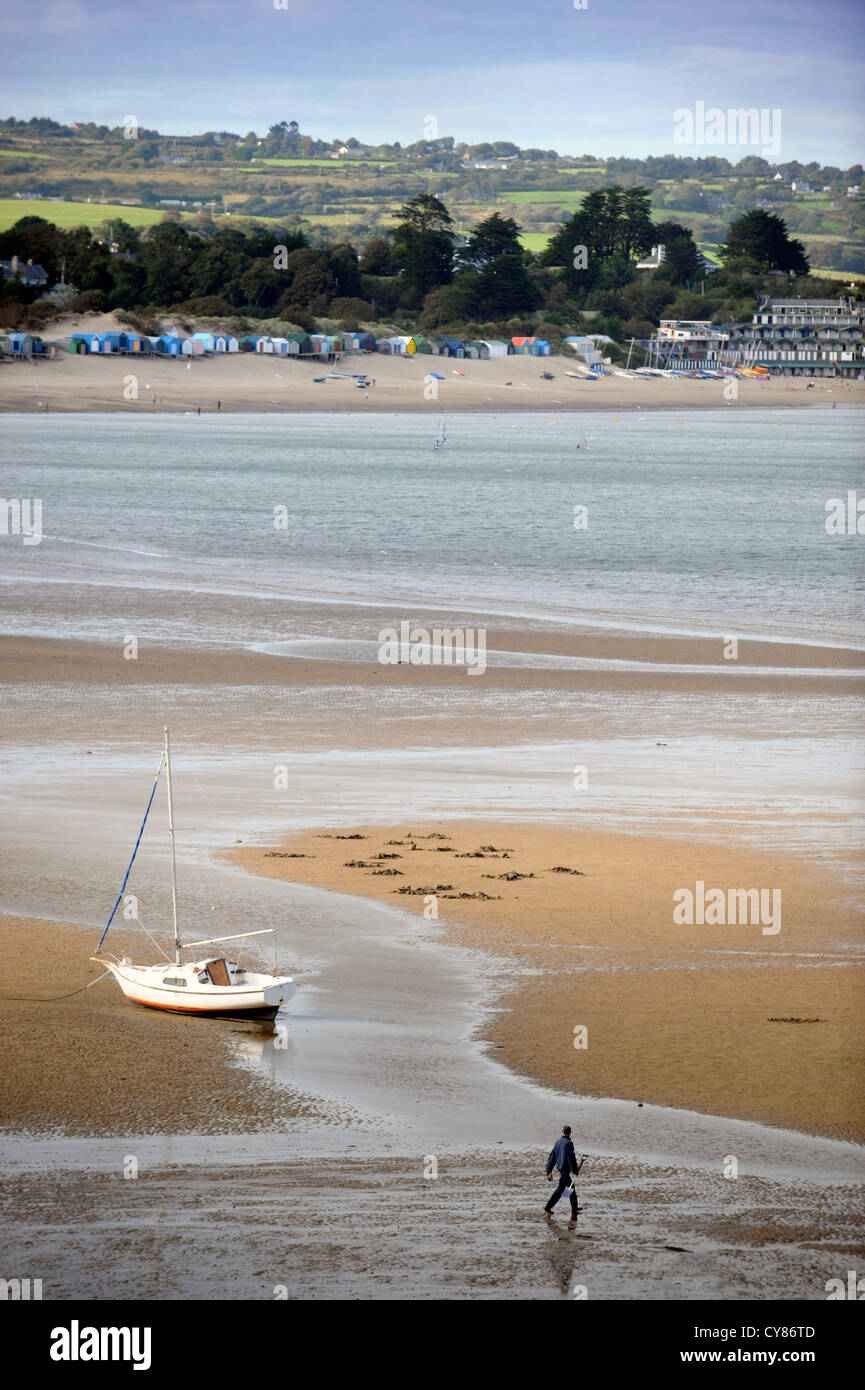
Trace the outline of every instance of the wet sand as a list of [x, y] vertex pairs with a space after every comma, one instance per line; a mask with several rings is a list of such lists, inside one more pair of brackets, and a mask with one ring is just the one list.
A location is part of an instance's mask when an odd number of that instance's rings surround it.
[[131, 1005], [110, 977], [67, 999], [55, 998], [99, 979], [102, 969], [88, 960], [100, 933], [60, 923], [0, 917], [0, 939], [4, 968], [0, 999], [0, 1030], [4, 1039], [4, 1064], [0, 1095], [0, 1128], [7, 1132], [83, 1134], [220, 1133], [228, 1129], [269, 1132], [302, 1115], [308, 1119], [322, 1112], [313, 1098], [258, 1079], [231, 1065], [232, 1046], [240, 1040], [273, 1036], [273, 1026], [244, 1021], [196, 1020]]
[[[852, 1017], [861, 1006], [854, 917], [841, 877], [856, 861], [829, 833], [855, 812], [838, 770], [854, 726], [861, 653], [790, 643], [742, 644], [735, 673], [711, 640], [550, 630], [513, 621], [489, 639], [498, 652], [640, 661], [636, 672], [491, 666], [481, 680], [455, 670], [279, 656], [236, 643], [142, 642], [138, 662], [120, 655], [132, 593], [79, 588], [71, 603], [80, 618], [96, 617], [117, 642], [7, 636], [0, 643], [7, 703], [5, 881], [4, 956], [15, 964], [0, 993], [6, 1050], [2, 1157], [10, 1260], [45, 1281], [45, 1297], [272, 1297], [281, 1284], [290, 1298], [570, 1298], [576, 1281], [602, 1298], [825, 1298], [825, 1283], [860, 1259], [862, 1105], [851, 1086], [862, 1065]], [[249, 928], [277, 926], [281, 959], [301, 985], [285, 1017], [288, 1047], [279, 1050], [256, 1026], [174, 1018], [127, 1004], [112, 980], [51, 1006], [12, 1001], [3, 994], [60, 994], [99, 973], [87, 962], [138, 826], [164, 720], [175, 734], [183, 918], [202, 936], [213, 903]], [[748, 884], [783, 888], [783, 931], [772, 939], [749, 927], [671, 940], [671, 891], [682, 883]], [[564, 1118], [589, 1152], [579, 1231], [542, 1224], [543, 1159]], [[135, 863], [144, 921], [164, 936], [166, 884], [164, 828], [160, 820]], [[290, 610], [303, 629], [366, 636], [386, 612], [299, 604]], [[612, 750], [585, 810], [569, 791], [575, 738]], [[423, 897], [391, 891], [404, 877], [413, 888], [441, 884], [438, 922], [422, 918]], [[393, 877], [345, 864], [395, 852]], [[604, 813], [631, 820], [635, 836], [601, 830]], [[168, 617], [188, 602], [181, 591], [158, 600]], [[573, 1049], [574, 1025], [589, 1027], [589, 1049]], [[725, 1155], [739, 1156], [738, 1181], [723, 1178]], [[747, 848], [772, 827], [778, 850]], [[139, 1179], [122, 1178], [126, 1156], [138, 1158]], [[414, 832], [419, 849], [384, 845]], [[286, 764], [286, 790], [275, 790], [274, 767]], [[427, 1157], [438, 1157], [438, 1179], [423, 1178]], [[241, 859], [219, 856], [241, 838]]]
[[[236, 849], [229, 858], [257, 873], [389, 902], [422, 915], [432, 900], [449, 939], [520, 963], [481, 1033], [499, 1060], [521, 1075], [557, 1090], [661, 1104], [858, 1141], [865, 1139], [865, 1103], [860, 1084], [865, 1058], [861, 1021], [865, 999], [865, 973], [860, 952], [862, 914], [835, 876], [781, 855], [686, 840], [471, 820], [294, 834], [279, 847]], [[672, 919], [674, 890], [699, 880], [710, 886], [780, 888], [782, 917], [778, 935], [763, 934], [761, 924], [675, 926]], [[574, 1029], [588, 1029], [587, 1047], [576, 1049]]]
[[[600, 410], [722, 409], [746, 406], [779, 410], [787, 407], [844, 408], [865, 403], [865, 382], [776, 378], [766, 381], [736, 380], [737, 398], [729, 403], [722, 379], [645, 378], [608, 375], [592, 382], [563, 375], [574, 370], [574, 359], [519, 357], [461, 361], [422, 355], [405, 358], [365, 353], [349, 355], [337, 364], [302, 362], [260, 354], [237, 354], [192, 359], [125, 356], [94, 357], [65, 354], [47, 361], [5, 361], [0, 370], [0, 411], [215, 412], [220, 401], [222, 412], [298, 412], [373, 413], [381, 410], [442, 415], [465, 412], [547, 411], [554, 414]], [[367, 374], [377, 382], [366, 397], [350, 378], [315, 381], [332, 371]], [[445, 379], [436, 383], [428, 374], [440, 373]], [[543, 380], [542, 372], [552, 372], [554, 380]], [[430, 400], [431, 385], [438, 395]]]
[[293, 1159], [210, 1165], [176, 1161], [169, 1152], [154, 1163], [143, 1158], [137, 1180], [123, 1179], [123, 1149], [112, 1163], [45, 1176], [17, 1173], [0, 1182], [0, 1197], [7, 1212], [5, 1250], [21, 1269], [41, 1272], [44, 1299], [479, 1300], [761, 1299], [824, 1300], [826, 1283], [865, 1256], [854, 1186], [821, 1187], [819, 1238], [813, 1231], [814, 1185], [787, 1179], [783, 1186], [752, 1174], [727, 1182], [712, 1170], [680, 1176], [635, 1160], [605, 1159], [586, 1164], [581, 1182], [583, 1212], [573, 1229], [559, 1210], [548, 1226], [540, 1211], [548, 1193], [539, 1150], [478, 1150], [440, 1159], [434, 1180], [422, 1154], [410, 1158], [340, 1159], [338, 1181], [330, 1164]]

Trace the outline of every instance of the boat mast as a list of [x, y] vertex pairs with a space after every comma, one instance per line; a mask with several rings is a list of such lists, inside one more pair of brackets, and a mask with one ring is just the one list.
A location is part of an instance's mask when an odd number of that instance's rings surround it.
[[181, 964], [181, 950], [178, 927], [176, 879], [175, 844], [171, 774], [169, 729], [166, 725], [164, 729], [165, 741], [165, 755], [167, 779], [170, 855], [173, 922], [174, 926], [175, 964]]

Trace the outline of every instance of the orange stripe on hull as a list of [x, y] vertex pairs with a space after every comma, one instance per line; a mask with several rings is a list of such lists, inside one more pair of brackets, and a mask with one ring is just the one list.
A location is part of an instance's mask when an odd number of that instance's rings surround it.
[[[221, 1010], [217, 1007], [203, 1008], [187, 1007], [176, 1005], [163, 1005], [128, 995], [124, 996], [131, 1002], [135, 1002], [143, 1006], [174, 1012], [186, 1012], [202, 1014], [221, 1012], [230, 1014], [235, 1012], [239, 1013], [245, 1011], [241, 1009], [236, 1010], [228, 1008]], [[275, 1010], [278, 1006], [262, 1004], [261, 1006], [248, 1005], [245, 1012], [250, 1012], [259, 1008], [263, 1011], [271, 1009]]]

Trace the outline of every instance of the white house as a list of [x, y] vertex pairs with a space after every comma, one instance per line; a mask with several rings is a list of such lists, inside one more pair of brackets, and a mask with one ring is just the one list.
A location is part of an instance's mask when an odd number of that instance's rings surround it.
[[636, 268], [640, 270], [657, 270], [666, 258], [665, 247], [661, 244], [651, 248], [649, 256], [642, 260], [637, 262]]

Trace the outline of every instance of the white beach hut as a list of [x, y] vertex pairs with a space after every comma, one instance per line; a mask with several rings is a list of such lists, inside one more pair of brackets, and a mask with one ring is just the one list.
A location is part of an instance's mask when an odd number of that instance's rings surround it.
[[488, 350], [490, 358], [497, 357], [507, 357], [508, 353], [508, 346], [507, 342], [503, 340], [494, 339], [492, 340], [481, 340]]

